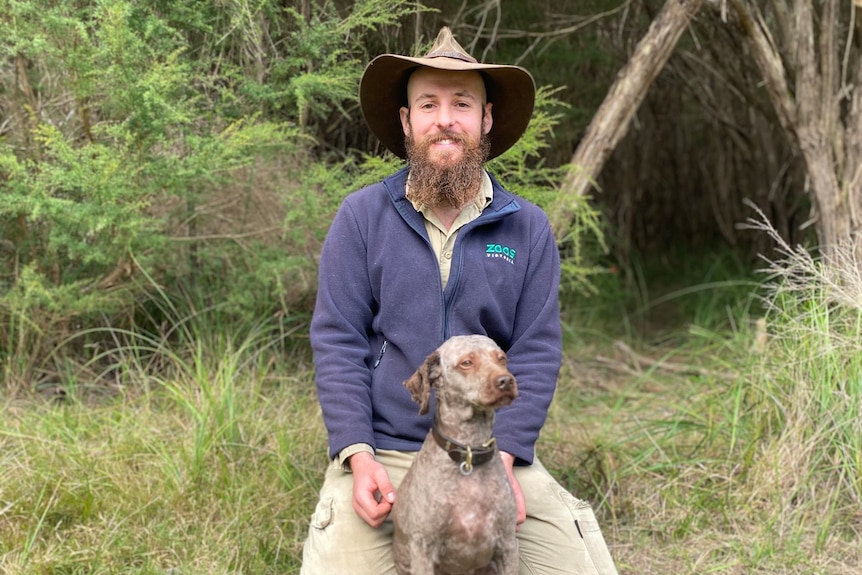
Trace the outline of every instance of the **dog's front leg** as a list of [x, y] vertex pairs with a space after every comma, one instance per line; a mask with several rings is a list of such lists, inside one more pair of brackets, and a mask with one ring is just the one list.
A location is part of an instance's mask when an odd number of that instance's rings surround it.
[[401, 575], [435, 575], [435, 570], [434, 561], [430, 550], [427, 545], [416, 539], [406, 542], [406, 552], [401, 554], [400, 561], [397, 561], [397, 572]]
[[513, 541], [504, 543], [498, 551], [497, 573], [500, 575], [517, 575], [519, 571], [519, 552], [517, 538]]

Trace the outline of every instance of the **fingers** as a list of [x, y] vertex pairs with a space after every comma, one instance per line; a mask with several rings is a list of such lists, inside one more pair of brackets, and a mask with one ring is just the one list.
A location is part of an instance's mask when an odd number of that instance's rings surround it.
[[388, 473], [384, 467], [381, 464], [374, 474], [374, 477], [378, 492], [381, 496], [380, 499], [388, 502], [390, 506], [395, 500], [395, 489], [390, 480]]
[[514, 456], [505, 452], [501, 452], [505, 470], [514, 494], [517, 510], [516, 532], [520, 530], [520, 526], [526, 521], [526, 506], [524, 494], [518, 481], [514, 475]]
[[372, 527], [380, 527], [390, 512], [395, 499], [395, 490], [391, 483], [386, 469], [372, 458], [364, 458], [354, 461], [355, 455], [351, 460], [351, 465], [354, 477], [353, 492], [353, 508], [360, 517]]
[[520, 531], [520, 527], [526, 520], [526, 507], [524, 494], [517, 480], [512, 475], [511, 479], [514, 493], [515, 493], [515, 497], [518, 514], [516, 526], [516, 531]]
[[382, 499], [378, 502], [374, 496], [366, 494], [355, 494], [353, 502], [353, 507], [357, 514], [367, 523], [372, 527], [376, 528], [382, 525], [391, 510], [392, 504], [384, 499]]
[[520, 530], [520, 526], [526, 521], [526, 506], [524, 494], [518, 481], [515, 477], [513, 473], [507, 471], [507, 475], [514, 494], [517, 510], [516, 532]]

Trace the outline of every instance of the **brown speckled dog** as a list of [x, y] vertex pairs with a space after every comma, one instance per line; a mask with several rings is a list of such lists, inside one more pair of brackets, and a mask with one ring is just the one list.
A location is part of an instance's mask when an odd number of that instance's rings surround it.
[[518, 573], [518, 547], [516, 537], [517, 510], [512, 490], [492, 434], [496, 409], [512, 402], [517, 396], [516, 380], [508, 370], [506, 354], [491, 340], [483, 335], [454, 336], [428, 356], [424, 363], [404, 384], [420, 407], [420, 413], [428, 412], [431, 388], [436, 392], [436, 409], [434, 425], [398, 490], [392, 513], [394, 524], [393, 550], [397, 572], [401, 575], [451, 575], [482, 574], [512, 575]]

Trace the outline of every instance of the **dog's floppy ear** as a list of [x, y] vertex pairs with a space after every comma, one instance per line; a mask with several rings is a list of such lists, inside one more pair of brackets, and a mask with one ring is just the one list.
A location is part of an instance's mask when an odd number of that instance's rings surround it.
[[441, 373], [440, 360], [440, 355], [438, 351], [433, 351], [412, 376], [402, 383], [411, 394], [412, 399], [420, 405], [419, 415], [428, 413], [431, 389]]

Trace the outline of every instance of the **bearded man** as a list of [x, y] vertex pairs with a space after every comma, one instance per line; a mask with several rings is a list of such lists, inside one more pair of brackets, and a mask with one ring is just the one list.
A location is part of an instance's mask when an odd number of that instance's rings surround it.
[[320, 260], [318, 295], [311, 328], [318, 395], [327, 432], [331, 459], [303, 551], [302, 575], [378, 575], [395, 573], [391, 549], [392, 523], [389, 516], [398, 486], [432, 426], [433, 406], [422, 416], [403, 383], [433, 350], [453, 335], [480, 334], [490, 337], [508, 354], [508, 368], [518, 381], [519, 398], [497, 413], [494, 433], [518, 507], [517, 529], [521, 574], [613, 574], [617, 573], [589, 505], [573, 497], [555, 481], [535, 456], [535, 446], [553, 397], [562, 357], [558, 293], [560, 273], [559, 252], [544, 211], [507, 191], [483, 168], [486, 161], [505, 152], [521, 137], [531, 118], [536, 89], [531, 75], [521, 67], [477, 63], [443, 27], [430, 52], [420, 59], [385, 53], [367, 66], [360, 85], [360, 103], [366, 122], [385, 147], [408, 162], [405, 168], [378, 183], [348, 195], [339, 209], [325, 241]]

